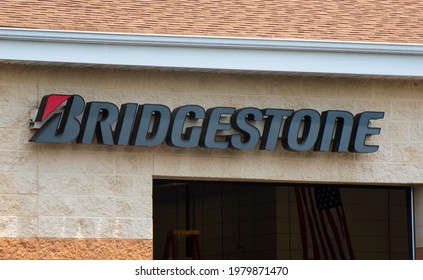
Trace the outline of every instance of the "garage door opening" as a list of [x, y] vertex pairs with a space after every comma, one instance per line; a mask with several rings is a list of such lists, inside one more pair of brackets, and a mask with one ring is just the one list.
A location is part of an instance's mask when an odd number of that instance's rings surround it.
[[235, 182], [154, 180], [153, 199], [153, 259], [218, 259], [222, 260], [265, 259], [413, 259], [413, 252], [411, 187], [380, 187], [336, 185], [297, 185]]

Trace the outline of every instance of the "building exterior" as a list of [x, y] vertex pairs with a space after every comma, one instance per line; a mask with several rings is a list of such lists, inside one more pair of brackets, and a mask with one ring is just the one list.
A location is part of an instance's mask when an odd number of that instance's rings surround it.
[[[294, 1], [287, 4], [277, 1], [217, 1], [205, 3], [194, 1], [158, 1], [150, 2], [114, 1], [60, 1], [5, 1], [0, 8], [0, 118], [0, 259], [135, 259], [170, 258], [167, 233], [173, 229], [199, 231], [201, 257], [212, 259], [304, 259], [304, 242], [295, 193], [300, 187], [340, 187], [354, 255], [359, 259], [423, 259], [423, 90], [423, 35], [420, 28], [422, 4], [411, 1], [359, 1], [347, 4]], [[279, 137], [274, 150], [259, 147], [264, 140], [264, 123], [271, 115], [254, 111], [257, 119], [242, 122], [250, 132], [261, 131], [252, 148], [244, 146], [250, 135], [238, 127], [235, 116], [230, 129], [217, 126], [229, 123], [236, 110], [251, 107], [263, 110], [268, 108], [292, 110], [285, 118], [284, 127], [292, 127], [294, 115], [307, 109], [317, 112], [320, 140], [324, 123], [323, 112], [336, 110], [350, 113], [358, 123], [360, 112], [379, 112], [384, 114], [364, 122], [364, 147], [378, 150], [364, 152], [350, 142], [360, 133], [348, 135], [348, 149], [342, 152], [322, 151], [313, 144], [303, 152]], [[193, 147], [184, 147], [175, 140], [158, 140], [157, 144], [134, 145], [135, 110], [128, 128], [121, 122], [122, 131], [127, 131], [128, 142], [117, 143], [116, 122], [96, 130], [96, 120], [108, 119], [114, 109], [104, 109], [104, 101], [123, 115], [122, 104], [155, 104], [169, 108], [171, 125], [176, 123], [176, 109], [188, 105], [204, 108], [204, 116], [197, 112], [197, 122], [191, 123], [183, 118], [185, 127], [197, 127], [203, 130]], [[90, 121], [77, 114], [88, 140], [76, 135], [61, 143], [58, 139], [67, 129], [54, 131], [49, 140], [35, 141], [43, 123], [36, 120], [37, 110], [46, 112], [46, 121], [59, 111], [57, 122], [64, 123], [63, 103], [69, 108], [74, 95], [82, 96], [85, 111], [89, 102], [103, 102], [95, 115], [95, 103], [90, 106], [94, 119], [89, 135]], [[296, 145], [302, 147], [311, 131], [313, 115], [305, 115], [299, 122]], [[195, 257], [189, 252], [194, 246], [186, 235], [178, 238], [178, 258]], [[218, 114], [214, 135], [212, 121], [205, 121], [207, 108], [233, 108], [232, 113]], [[43, 96], [67, 95], [50, 110], [42, 109]], [[226, 136], [244, 132], [238, 146]], [[151, 140], [156, 134], [152, 124], [144, 137]], [[291, 135], [279, 123], [277, 135]], [[153, 120], [167, 120], [164, 112]], [[138, 110], [140, 131], [143, 116]]]

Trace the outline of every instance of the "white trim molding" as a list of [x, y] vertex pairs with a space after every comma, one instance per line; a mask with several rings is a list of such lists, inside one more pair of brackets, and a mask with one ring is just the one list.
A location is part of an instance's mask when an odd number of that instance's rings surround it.
[[313, 75], [369, 76], [401, 78], [423, 78], [423, 45], [376, 43], [325, 41], [263, 39], [214, 37], [208, 37], [134, 34], [24, 29], [12, 28], [0, 28], [0, 63], [13, 63], [43, 65], [62, 65], [119, 68], [153, 68], [173, 70], [247, 73]]

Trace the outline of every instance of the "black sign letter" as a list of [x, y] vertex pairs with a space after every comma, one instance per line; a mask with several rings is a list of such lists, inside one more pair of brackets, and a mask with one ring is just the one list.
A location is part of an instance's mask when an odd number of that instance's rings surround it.
[[[353, 126], [354, 117], [352, 113], [344, 111], [331, 110], [322, 112], [321, 121], [321, 128], [317, 142], [315, 148], [318, 151], [329, 152], [330, 150], [334, 152], [348, 152], [349, 144]], [[335, 135], [332, 144], [332, 138], [335, 131]]]
[[114, 145], [112, 128], [111, 126], [117, 119], [119, 111], [117, 106], [115, 104], [107, 102], [89, 102], [87, 104], [85, 112], [83, 116], [81, 127], [81, 132], [78, 138], [77, 142], [84, 144], [91, 144], [93, 140], [94, 133], [96, 133], [98, 143], [101, 144]]
[[[296, 111], [291, 117], [290, 115], [287, 120], [283, 130], [282, 140], [282, 144], [285, 149], [293, 151], [307, 151], [313, 148], [316, 142], [319, 133], [320, 123], [320, 115], [317, 111], [310, 109], [304, 109]], [[302, 123], [303, 125], [303, 131], [300, 136], [301, 128]]]
[[130, 141], [130, 137], [133, 129], [133, 125], [135, 120], [136, 111], [139, 104], [131, 103], [121, 105], [121, 109], [118, 118], [117, 125], [116, 125], [114, 138], [117, 145], [129, 145]]
[[241, 132], [244, 135], [235, 134], [230, 136], [230, 147], [241, 150], [253, 149], [258, 143], [260, 139], [260, 131], [256, 127], [246, 121], [249, 120], [254, 120], [259, 121], [263, 119], [263, 114], [259, 109], [251, 107], [243, 108], [235, 111], [231, 118], [231, 123], [233, 128]]
[[378, 145], [366, 145], [365, 142], [367, 135], [380, 135], [381, 128], [369, 127], [370, 119], [384, 119], [384, 112], [362, 112], [364, 113], [357, 114], [354, 119], [354, 125], [353, 134], [351, 138], [350, 150], [354, 152], [363, 153], [372, 153], [377, 151], [379, 147]]
[[[169, 108], [167, 106], [158, 104], [146, 104], [144, 105], [140, 105], [138, 110], [134, 127], [133, 136], [131, 143], [136, 146], [154, 146], [159, 145], [165, 140], [169, 125], [171, 113]], [[153, 126], [150, 136], [149, 134], [150, 122], [153, 121]]]
[[197, 147], [199, 143], [201, 132], [201, 127], [198, 126], [188, 127], [186, 129], [184, 137], [183, 136], [183, 128], [187, 115], [189, 119], [204, 119], [205, 115], [205, 110], [201, 106], [195, 105], [187, 105], [176, 108], [172, 113], [169, 130], [166, 139], [167, 144], [171, 146], [180, 147]]
[[211, 108], [206, 111], [206, 116], [202, 127], [203, 127], [200, 139], [200, 146], [208, 148], [217, 148], [224, 149], [228, 147], [229, 143], [228, 141], [216, 141], [216, 132], [221, 131], [230, 130], [231, 126], [230, 123], [221, 123], [220, 120], [222, 114], [233, 114], [236, 108], [226, 107], [214, 107], [216, 108]]
[[292, 115], [293, 110], [281, 109], [272, 109], [268, 108], [263, 111], [263, 115], [267, 116], [264, 127], [263, 132], [262, 140], [260, 146], [260, 150], [275, 150], [277, 142], [280, 132], [283, 120], [283, 118]]

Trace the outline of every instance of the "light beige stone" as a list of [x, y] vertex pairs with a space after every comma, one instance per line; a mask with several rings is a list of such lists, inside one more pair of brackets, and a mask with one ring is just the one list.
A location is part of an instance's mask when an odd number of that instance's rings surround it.
[[335, 152], [320, 152], [314, 157], [309, 157], [312, 158], [319, 158], [323, 161], [333, 161], [335, 160], [345, 162], [352, 161], [356, 161], [357, 159], [357, 155], [356, 153], [342, 152], [343, 153]]
[[414, 99], [415, 95], [410, 92], [414, 86], [415, 81], [403, 80], [397, 80], [381, 79], [379, 80], [374, 80], [374, 99], [378, 100], [383, 99], [387, 99], [387, 98], [398, 101], [399, 100], [404, 100], [412, 98]]
[[33, 216], [37, 214], [37, 195], [26, 195], [8, 194], [0, 195], [0, 215], [7, 216]]
[[19, 173], [18, 174], [18, 190], [19, 194], [37, 194], [38, 192], [38, 180], [37, 176], [35, 172], [21, 172]]
[[22, 127], [29, 127], [29, 117], [30, 107], [26, 107], [8, 106], [3, 105], [1, 106], [0, 107], [0, 128], [7, 128], [14, 129]]
[[21, 65], [6, 65], [2, 64], [0, 68], [0, 84], [7, 85], [36, 85], [38, 80], [38, 67], [29, 67]]
[[380, 123], [379, 121], [379, 128], [381, 128], [381, 133], [373, 138], [377, 139], [378, 141], [389, 142], [409, 142], [411, 137], [411, 124], [410, 122], [402, 121], [403, 122], [395, 121], [389, 122], [385, 121], [381, 121]]
[[300, 90], [300, 96], [308, 98], [311, 97], [328, 98], [335, 97], [339, 97], [340, 93], [337, 84], [337, 80], [333, 78], [325, 78], [321, 77], [317, 78], [301, 77], [299, 86]]
[[16, 104], [18, 99], [16, 94], [12, 94], [12, 91], [13, 87], [11, 86], [1, 85], [0, 83], [0, 106], [2, 105], [6, 105], [6, 106], [10, 105], [14, 105]]
[[51, 150], [46, 148], [38, 152], [38, 161], [39, 171], [43, 173], [66, 173], [89, 174], [114, 174], [116, 166], [116, 154], [114, 153], [89, 152], [82, 150], [75, 151], [69, 150]]
[[190, 164], [192, 159], [188, 157], [172, 156], [154, 156], [154, 175], [159, 176], [178, 176], [182, 177], [191, 175]]
[[423, 163], [423, 143], [395, 143], [393, 144], [392, 145], [392, 161], [396, 162], [409, 163]]
[[105, 238], [145, 238], [147, 239], [152, 238], [152, 219], [135, 219], [111, 218], [109, 219], [101, 219], [98, 227], [99, 235]]
[[22, 237], [26, 238], [31, 237], [37, 237], [38, 235], [38, 228], [39, 226], [38, 221], [38, 217], [30, 216], [20, 216], [22, 217], [18, 217], [18, 234], [17, 232], [18, 237]]
[[270, 76], [265, 79], [260, 79], [260, 77], [256, 77], [253, 81], [257, 82], [255, 88], [254, 86], [253, 91], [255, 94], [260, 93], [265, 95], [290, 96], [299, 96], [301, 89], [299, 86], [302, 82], [301, 78], [297, 77], [272, 76], [271, 76]]
[[251, 100], [252, 99], [247, 96], [242, 96], [230, 94], [225, 94], [227, 95], [218, 94], [220, 95], [212, 95], [208, 96], [208, 104], [211, 104], [207, 107], [231, 107], [236, 109], [251, 106]]
[[79, 207], [76, 197], [72, 196], [60, 196], [40, 195], [39, 200], [39, 214], [43, 216], [60, 216], [64, 217], [75, 216], [77, 215], [78, 205]]
[[349, 100], [354, 99], [369, 99], [374, 97], [375, 91], [378, 85], [377, 80], [373, 79], [369, 79], [363, 78], [364, 79], [350, 78], [336, 78], [332, 80], [335, 84], [336, 91], [338, 95], [336, 97], [344, 98], [348, 98]]
[[142, 196], [118, 197], [116, 199], [116, 216], [120, 217], [129, 218], [136, 218], [151, 219], [152, 215], [153, 203], [151, 195], [140, 195]]
[[0, 151], [3, 150], [14, 150], [17, 148], [18, 136], [18, 130], [14, 129], [10, 129], [0, 128]]
[[313, 109], [319, 111], [321, 111], [323, 100], [322, 98], [317, 98], [313, 96], [310, 96], [306, 97], [284, 97], [279, 103], [275, 103], [270, 107], [275, 108], [290, 109], [294, 110], [307, 109]]
[[20, 106], [35, 107], [33, 106], [38, 107], [38, 97], [39, 95], [38, 86], [34, 84], [30, 84], [32, 85], [24, 86], [19, 86], [18, 89], [17, 95], [18, 103], [16, 103]]
[[191, 157], [190, 168], [191, 173], [194, 177], [205, 178], [226, 178], [228, 175], [228, 166], [224, 162], [225, 158], [217, 157]]
[[340, 182], [372, 183], [403, 183], [407, 184], [412, 182], [410, 176], [410, 170], [408, 166], [404, 164], [388, 163], [365, 163], [361, 162], [357, 163], [345, 162], [340, 162], [338, 167], [339, 177]]
[[209, 108], [214, 105], [209, 103], [211, 102], [210, 101], [208, 97], [201, 94], [200, 94], [192, 92], [181, 92], [176, 95], [172, 95], [172, 100], [173, 108], [170, 109], [172, 109], [189, 104], [193, 104], [201, 106], [205, 109]]
[[44, 67], [39, 70], [38, 84], [39, 82], [40, 87], [57, 87], [90, 88], [94, 89], [101, 88], [116, 88], [116, 79], [113, 71], [106, 70], [98, 71], [97, 69], [87, 68], [76, 68], [54, 67]]
[[328, 161], [322, 162], [320, 158], [311, 160], [305, 161], [301, 163], [301, 176], [302, 180], [309, 181], [325, 182], [329, 181], [334, 182], [338, 181], [338, 165], [339, 165], [337, 161]]
[[153, 172], [153, 157], [152, 155], [139, 152], [135, 152], [133, 153], [121, 153], [116, 155], [116, 172], [117, 174], [144, 175], [151, 175]]
[[366, 141], [366, 145], [372, 145], [379, 146], [377, 152], [373, 153], [359, 153], [355, 154], [355, 157], [358, 162], [390, 162], [395, 161], [393, 162], [397, 161], [393, 159], [393, 154], [394, 152], [392, 147], [396, 144], [389, 142], [378, 142]]
[[39, 237], [50, 237], [73, 238], [102, 238], [98, 234], [97, 228], [101, 219], [95, 218], [84, 218], [62, 217], [55, 217], [41, 216], [39, 224]]
[[149, 176], [134, 176], [132, 177], [134, 186], [139, 187], [141, 192], [141, 195], [152, 195], [153, 181], [153, 179], [151, 175]]
[[408, 164], [408, 168], [410, 169], [410, 179], [412, 180], [411, 182], [415, 184], [420, 188], [423, 181], [423, 164], [419, 163], [420, 164]]
[[0, 237], [17, 237], [18, 235], [18, 218], [16, 217], [6, 217], [2, 216], [1, 218], [0, 216]]
[[18, 187], [17, 177], [17, 173], [0, 173], [0, 194], [10, 194], [17, 193]]
[[[253, 98], [248, 98], [248, 102], [251, 103], [247, 106], [256, 107], [260, 109], [272, 108], [291, 109], [293, 109], [287, 106], [291, 106], [291, 102], [288, 102], [289, 98], [285, 96], [281, 95], [261, 95], [263, 96], [258, 96], [254, 97], [254, 102], [252, 102]], [[211, 99], [209, 101], [212, 105], [214, 101]]]
[[264, 168], [264, 160], [261, 158], [253, 158], [250, 157], [246, 158], [225, 158], [222, 163], [226, 169], [226, 176], [230, 179], [240, 180], [244, 179], [252, 179], [263, 178]]
[[297, 160], [289, 159], [282, 157], [280, 158], [275, 158], [265, 159], [264, 161], [263, 178], [267, 178], [272, 180], [293, 181], [299, 181], [301, 178], [301, 161]]
[[100, 219], [100, 221], [97, 227], [100, 236], [104, 238], [121, 238], [124, 236], [130, 236], [132, 232], [132, 228], [129, 226], [127, 222], [123, 222], [122, 219], [114, 218], [105, 219], [107, 218], [103, 219]]
[[411, 122], [410, 136], [411, 134], [411, 141], [416, 142], [423, 142], [423, 121], [419, 120], [421, 121]]
[[338, 110], [351, 112], [353, 114], [355, 113], [354, 108], [354, 102], [351, 101], [350, 97], [348, 98], [325, 98], [321, 99], [321, 106], [320, 108], [321, 112], [328, 110]]
[[99, 195], [139, 195], [141, 192], [141, 186], [135, 185], [131, 176], [113, 175], [105, 175], [103, 176], [97, 176], [95, 180], [95, 193]]
[[160, 93], [174, 91], [172, 92], [178, 91], [178, 85], [183, 87], [184, 83], [179, 78], [180, 73], [163, 73], [159, 75], [159, 80], [156, 72], [144, 71], [123, 70], [119, 71], [115, 71], [111, 72], [115, 75], [114, 79], [116, 83], [114, 88], [119, 89], [137, 90], [141, 93], [150, 92], [156, 92]]
[[29, 142], [29, 141], [35, 132], [35, 130], [31, 130], [27, 128], [27, 126], [24, 127], [24, 128], [17, 130], [17, 135], [15, 139], [15, 140], [17, 144], [17, 150], [26, 151], [36, 151], [37, 149], [37, 144]]
[[39, 182], [40, 193], [46, 195], [92, 195], [96, 193], [95, 188], [95, 179], [97, 176], [93, 175], [89, 175], [73, 173], [65, 174], [45, 173], [40, 175]]
[[404, 101], [400, 100], [402, 101], [392, 101], [392, 106], [396, 109], [392, 111], [392, 116], [394, 120], [403, 121], [422, 120], [423, 116], [423, 101]]
[[20, 206], [19, 207], [21, 208], [20, 211], [15, 212], [17, 215], [22, 216], [34, 216], [38, 215], [38, 205], [37, 196], [35, 195], [19, 195], [19, 199], [20, 201], [18, 202]]
[[88, 217], [112, 217], [116, 215], [116, 198], [112, 197], [102, 196], [78, 196], [77, 199], [78, 207], [77, 212], [77, 216]]
[[[187, 79], [188, 83], [185, 83], [185, 86], [179, 86], [179, 90], [182, 92], [190, 91], [191, 92], [199, 92], [203, 95], [226, 94], [246, 95], [255, 94], [253, 95], [267, 93], [264, 89], [266, 88], [265, 81], [256, 77], [251, 77], [244, 75], [221, 75], [213, 77], [208, 74], [197, 74]], [[234, 81], [237, 86], [231, 87], [230, 84], [234, 85]]]
[[98, 238], [102, 238], [103, 237], [98, 235], [97, 227], [99, 223], [100, 219], [86, 218], [79, 218], [75, 219], [69, 219], [69, 223], [70, 229], [76, 229], [76, 235], [71, 237], [76, 238], [94, 238], [94, 237]]
[[84, 218], [50, 217], [41, 216], [40, 219], [40, 228], [39, 237], [46, 237], [77, 238], [152, 238], [152, 219], [133, 219], [111, 218]]
[[35, 106], [37, 101], [37, 88], [35, 84], [28, 86], [20, 85], [8, 86], [0, 84], [0, 105], [11, 106]]
[[132, 238], [139, 238], [152, 239], [153, 237], [153, 223], [152, 219], [133, 219], [132, 221], [131, 219], [133, 229]]
[[[377, 124], [383, 123], [384, 122], [393, 120], [396, 121], [401, 121], [404, 119], [398, 119], [394, 117], [393, 118], [393, 113], [392, 109], [394, 108], [397, 109], [397, 107], [393, 106], [392, 102], [388, 99], [377, 99], [379, 100], [368, 99], [358, 100], [354, 99], [354, 103], [355, 113], [360, 113], [366, 111], [380, 111], [385, 113], [384, 118], [383, 120], [376, 120], [372, 121], [372, 123]], [[381, 126], [377, 126], [375, 127], [379, 127]]]
[[423, 83], [419, 80], [413, 80], [415, 81], [410, 81], [410, 92], [409, 90], [410, 96], [407, 98], [411, 99], [416, 100], [423, 100], [423, 94], [422, 96], [423, 88]]

